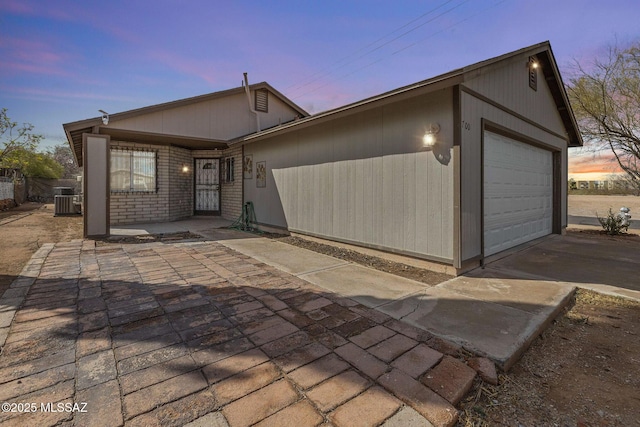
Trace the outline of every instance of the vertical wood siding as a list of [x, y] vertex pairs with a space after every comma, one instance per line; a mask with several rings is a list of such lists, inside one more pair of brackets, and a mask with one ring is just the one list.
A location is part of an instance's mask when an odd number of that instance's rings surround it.
[[537, 69], [538, 77], [537, 91], [532, 90], [529, 86], [529, 75], [528, 68], [529, 54], [511, 58], [507, 60], [479, 70], [480, 74], [472, 78], [466, 78], [464, 84], [475, 91], [545, 127], [561, 135], [565, 134], [564, 125], [555, 105], [552, 96], [541, 69]]
[[253, 162], [267, 161], [267, 188], [256, 188], [255, 177], [245, 180], [245, 201], [253, 201], [258, 222], [317, 235], [444, 260], [451, 260], [453, 256], [453, 160], [443, 164], [432, 151], [422, 149], [422, 137], [430, 123], [440, 123], [439, 143], [443, 152], [451, 152], [453, 143], [453, 121], [452, 89], [445, 89], [310, 127], [245, 146], [245, 154], [253, 154]]

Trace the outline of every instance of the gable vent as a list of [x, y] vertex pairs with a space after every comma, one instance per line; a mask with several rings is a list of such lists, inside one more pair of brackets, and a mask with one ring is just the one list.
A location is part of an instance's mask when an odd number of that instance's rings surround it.
[[537, 70], [539, 66], [539, 65], [535, 58], [530, 56], [528, 64], [529, 78], [529, 87], [535, 91], [537, 91]]
[[264, 112], [268, 112], [268, 90], [265, 89], [255, 90], [255, 110], [257, 111]]

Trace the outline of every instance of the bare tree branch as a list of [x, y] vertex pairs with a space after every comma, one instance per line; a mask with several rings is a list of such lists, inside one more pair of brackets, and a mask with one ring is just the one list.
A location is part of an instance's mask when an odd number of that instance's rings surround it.
[[590, 68], [576, 62], [576, 73], [569, 81], [567, 91], [584, 138], [593, 150], [611, 150], [620, 168], [627, 173], [636, 188], [640, 189], [640, 116], [640, 41], [621, 49], [616, 46], [610, 47], [605, 59], [596, 59]]

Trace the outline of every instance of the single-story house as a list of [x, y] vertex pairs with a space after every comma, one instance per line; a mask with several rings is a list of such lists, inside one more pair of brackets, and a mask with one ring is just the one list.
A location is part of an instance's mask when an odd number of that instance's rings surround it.
[[[105, 113], [100, 117], [69, 123], [63, 126], [77, 163], [84, 168], [85, 236], [101, 236], [109, 234], [109, 225], [171, 221], [199, 214], [212, 214], [235, 220], [241, 213], [243, 201], [242, 146], [229, 147], [230, 140], [307, 116], [309, 114], [265, 82], [252, 85], [114, 114]], [[250, 111], [248, 96], [252, 106]]]
[[[546, 235], [562, 233], [567, 224], [567, 147], [583, 145], [549, 42], [544, 42], [326, 112], [310, 115], [265, 83], [63, 125], [78, 162], [84, 165], [88, 202], [86, 220], [91, 226], [91, 215], [99, 216], [99, 228], [84, 227], [86, 235], [108, 234], [108, 224], [171, 220], [203, 212], [219, 214], [232, 220], [239, 216], [245, 201], [253, 204], [258, 225], [394, 252], [442, 263], [462, 272], [479, 265], [489, 256]], [[107, 198], [92, 208], [91, 197]]]

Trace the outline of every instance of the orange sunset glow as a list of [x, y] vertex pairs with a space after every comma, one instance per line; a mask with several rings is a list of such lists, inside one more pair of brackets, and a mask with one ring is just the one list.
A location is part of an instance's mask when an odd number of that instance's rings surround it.
[[583, 149], [579, 151], [569, 150], [568, 169], [569, 178], [577, 180], [606, 180], [610, 175], [623, 173], [616, 161], [612, 153], [608, 152], [590, 152]]

